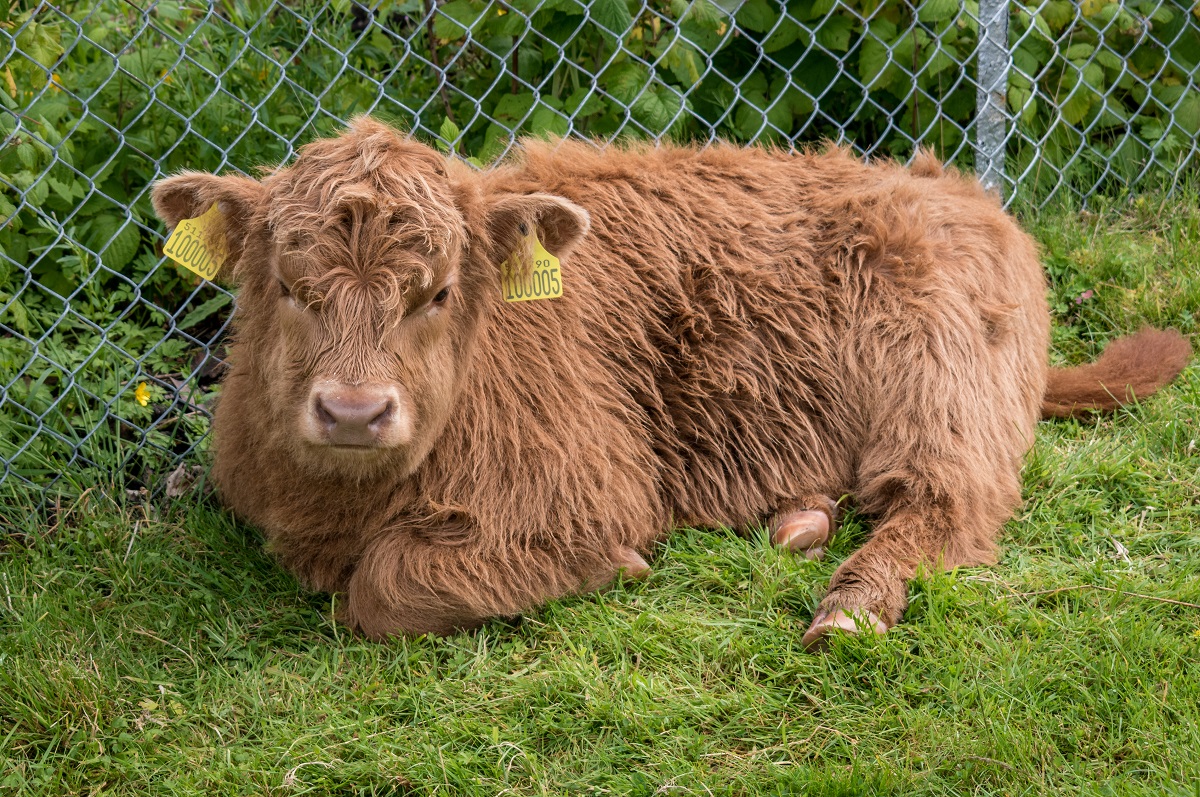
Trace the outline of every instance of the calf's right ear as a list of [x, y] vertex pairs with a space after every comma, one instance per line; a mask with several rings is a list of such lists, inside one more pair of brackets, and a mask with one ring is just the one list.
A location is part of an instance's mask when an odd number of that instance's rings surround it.
[[226, 257], [220, 273], [223, 278], [229, 278], [242, 256], [255, 214], [262, 205], [266, 195], [266, 188], [256, 180], [235, 175], [219, 176], [207, 173], [187, 171], [157, 182], [152, 188], [151, 196], [156, 214], [172, 229], [181, 221], [201, 216], [216, 203], [220, 211], [220, 226], [212, 231], [224, 238]]

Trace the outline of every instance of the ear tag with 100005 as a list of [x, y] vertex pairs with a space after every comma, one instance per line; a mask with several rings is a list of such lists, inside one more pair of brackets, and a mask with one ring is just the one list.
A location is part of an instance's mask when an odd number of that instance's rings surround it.
[[221, 223], [221, 214], [216, 202], [211, 208], [199, 217], [181, 220], [176, 226], [163, 248], [163, 252], [180, 265], [207, 280], [214, 281], [225, 257], [224, 242], [221, 236], [212, 234], [212, 227]]
[[515, 254], [501, 266], [502, 293], [506, 301], [515, 302], [555, 298], [562, 297], [563, 289], [559, 258], [548, 252], [540, 242], [535, 234], [530, 234], [526, 240], [531, 244], [532, 258], [532, 267], [524, 268], [517, 261], [519, 256]]

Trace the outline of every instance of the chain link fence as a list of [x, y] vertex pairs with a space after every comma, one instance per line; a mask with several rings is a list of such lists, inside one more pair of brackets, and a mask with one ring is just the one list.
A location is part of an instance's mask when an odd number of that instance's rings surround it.
[[373, 3], [248, 0], [135, 2], [7, 4], [0, 10], [0, 223], [0, 483], [8, 488], [71, 492], [84, 467], [116, 470], [131, 490], [157, 489], [161, 475], [204, 442], [233, 296], [162, 259], [162, 229], [147, 200], [150, 182], [182, 168], [247, 171], [284, 162], [308, 139], [335, 131], [354, 114], [372, 113], [482, 168], [509, 152], [520, 135], [586, 136], [603, 145], [621, 136], [705, 142], [720, 138], [793, 147], [825, 139], [847, 143], [867, 157], [907, 157], [920, 145], [977, 173], [1010, 201], [1032, 203], [1147, 187], [1170, 189], [1196, 166], [1200, 108], [1200, 8], [1189, 3], [1107, 1], [1015, 3], [981, 0], [412, 0]]

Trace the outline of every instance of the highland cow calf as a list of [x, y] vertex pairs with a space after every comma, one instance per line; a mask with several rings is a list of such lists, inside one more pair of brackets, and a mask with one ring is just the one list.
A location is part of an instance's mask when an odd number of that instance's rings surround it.
[[[1049, 316], [1036, 247], [972, 178], [945, 173], [929, 155], [911, 166], [864, 165], [845, 151], [794, 154], [736, 146], [598, 148], [580, 142], [527, 142], [518, 160], [482, 174], [364, 117], [341, 136], [304, 146], [295, 162], [260, 180], [186, 172], [155, 185], [154, 207], [170, 226], [219, 205], [227, 257], [222, 275], [240, 288], [231, 366], [216, 413], [214, 482], [238, 515], [264, 528], [275, 555], [309, 587], [345, 594], [345, 621], [370, 636], [450, 632], [532, 609], [549, 599], [599, 588], [624, 571], [640, 571], [654, 543], [676, 526], [769, 528], [774, 544], [820, 557], [835, 529], [838, 496], [849, 495], [875, 522], [869, 540], [838, 568], [803, 642], [811, 647], [832, 629], [884, 631], [903, 616], [908, 581], [920, 566], [952, 567], [993, 561], [996, 534], [1020, 500], [1019, 471], [1039, 417], [1108, 408], [1155, 392], [1187, 364], [1191, 346], [1177, 333], [1148, 330], [1111, 345], [1095, 365], [1048, 369]], [[561, 262], [562, 298], [509, 304], [502, 296], [502, 265], [528, 269], [533, 235]]]

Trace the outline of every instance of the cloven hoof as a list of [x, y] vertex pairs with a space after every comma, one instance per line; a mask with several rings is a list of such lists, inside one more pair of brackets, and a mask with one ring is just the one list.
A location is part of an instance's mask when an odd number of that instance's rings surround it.
[[630, 580], [643, 580], [650, 575], [651, 568], [644, 558], [636, 551], [630, 548], [624, 548], [621, 552], [621, 556], [617, 561], [620, 578]]
[[822, 650], [827, 646], [827, 636], [832, 632], [841, 632], [855, 634], [871, 631], [880, 635], [886, 632], [888, 628], [874, 612], [859, 610], [852, 612], [839, 608], [829, 612], [818, 612], [812, 623], [802, 639], [802, 643], [807, 650], [814, 652]]
[[772, 536], [772, 543], [777, 546], [784, 547], [809, 559], [815, 560], [823, 558], [826, 545], [829, 541], [831, 529], [830, 516], [823, 510], [800, 510], [782, 515], [778, 521], [778, 526]]

